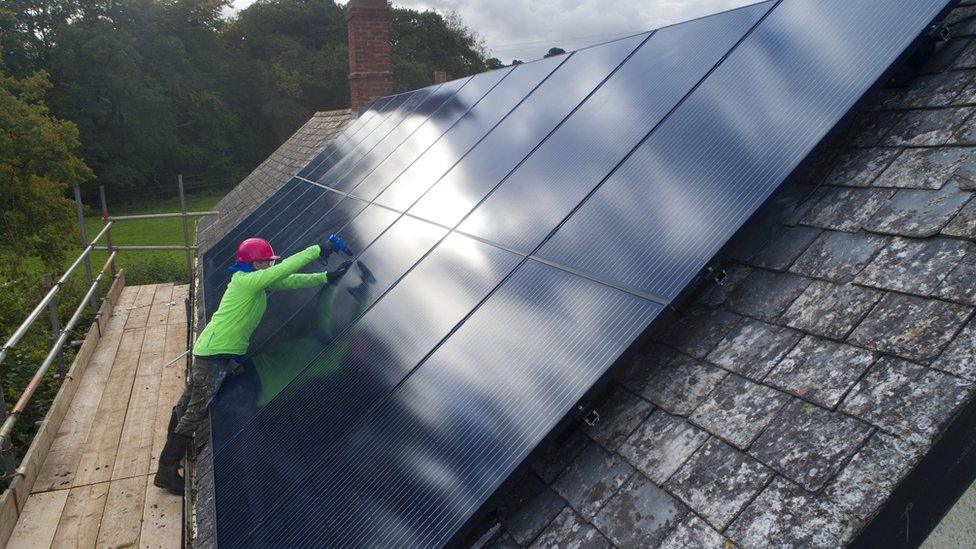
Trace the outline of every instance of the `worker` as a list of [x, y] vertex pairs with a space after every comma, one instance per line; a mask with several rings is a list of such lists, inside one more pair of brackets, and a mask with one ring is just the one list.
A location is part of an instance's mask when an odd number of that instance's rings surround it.
[[311, 246], [276, 265], [278, 259], [269, 243], [261, 238], [248, 238], [238, 246], [235, 263], [230, 269], [232, 276], [216, 311], [194, 344], [190, 381], [171, 417], [166, 442], [161, 452], [154, 484], [176, 495], [184, 494], [184, 481], [178, 470], [180, 462], [197, 428], [205, 419], [208, 406], [226, 376], [238, 368], [244, 361], [251, 335], [259, 323], [267, 306], [266, 292], [270, 290], [294, 290], [335, 283], [348, 271], [352, 261], [344, 262], [336, 271], [305, 274], [297, 274], [299, 270], [316, 259], [323, 259], [338, 249], [335, 238], [323, 244]]

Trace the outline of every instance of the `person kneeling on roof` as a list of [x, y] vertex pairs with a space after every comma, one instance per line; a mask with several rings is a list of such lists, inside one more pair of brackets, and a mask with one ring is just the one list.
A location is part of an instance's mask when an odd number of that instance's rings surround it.
[[271, 290], [294, 290], [335, 283], [348, 271], [352, 261], [345, 262], [336, 271], [298, 275], [297, 271], [318, 258], [324, 258], [337, 249], [333, 241], [311, 246], [276, 265], [278, 259], [269, 243], [261, 238], [250, 238], [240, 243], [236, 255], [237, 263], [231, 267], [232, 277], [211, 320], [198, 337], [194, 346], [190, 380], [179, 402], [172, 412], [166, 441], [160, 455], [158, 469], [154, 479], [154, 485], [177, 495], [184, 494], [184, 480], [178, 471], [181, 460], [198, 426], [205, 420], [208, 406], [227, 374], [237, 369], [244, 360], [251, 336], [261, 320], [267, 306], [266, 291]]

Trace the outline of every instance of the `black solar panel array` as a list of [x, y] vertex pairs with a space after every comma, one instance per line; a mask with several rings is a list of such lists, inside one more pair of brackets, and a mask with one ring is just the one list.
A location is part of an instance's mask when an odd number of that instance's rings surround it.
[[[373, 276], [356, 267], [336, 286], [272, 294], [266, 318], [254, 336], [247, 369], [227, 381], [212, 410], [218, 542], [231, 548], [309, 545], [438, 547], [452, 540], [506, 478], [672, 302], [950, 2], [946, 0], [890, 0], [884, 3], [843, 0], [773, 0], [570, 53], [377, 100], [313, 161], [204, 256], [206, 302], [212, 310], [225, 286], [236, 243], [247, 236], [263, 236], [289, 255], [339, 231]], [[333, 255], [329, 265], [312, 264], [307, 270], [333, 269], [343, 258]]]

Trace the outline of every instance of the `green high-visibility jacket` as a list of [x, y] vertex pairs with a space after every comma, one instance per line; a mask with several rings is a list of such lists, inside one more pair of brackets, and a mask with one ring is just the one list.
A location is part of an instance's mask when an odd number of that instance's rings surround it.
[[269, 268], [252, 272], [238, 272], [234, 273], [215, 313], [196, 341], [194, 348], [194, 355], [203, 357], [223, 354], [242, 355], [246, 353], [251, 335], [259, 323], [267, 307], [266, 290], [287, 290], [313, 287], [327, 282], [327, 273], [296, 274], [298, 270], [320, 256], [320, 246], [313, 245]]

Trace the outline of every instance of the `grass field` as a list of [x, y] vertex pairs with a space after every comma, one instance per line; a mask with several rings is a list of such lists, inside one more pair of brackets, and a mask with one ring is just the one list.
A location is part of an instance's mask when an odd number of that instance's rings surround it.
[[[186, 282], [185, 257], [183, 251], [120, 251], [117, 256], [117, 265], [125, 269], [127, 285], [133, 285], [167, 282]], [[120, 221], [113, 225], [111, 233], [113, 245], [183, 245], [182, 223], [180, 218], [169, 219]], [[114, 208], [109, 204], [110, 215], [117, 215], [180, 212], [179, 198], [154, 200], [139, 204], [132, 204]], [[212, 193], [187, 196], [187, 211], [210, 211], [222, 197], [224, 193]], [[92, 211], [85, 219], [89, 238], [94, 237], [103, 227], [99, 212]], [[98, 270], [107, 258], [107, 252], [98, 252], [93, 255], [93, 267]], [[190, 238], [193, 238], [195, 226], [195, 220], [190, 225]]]

